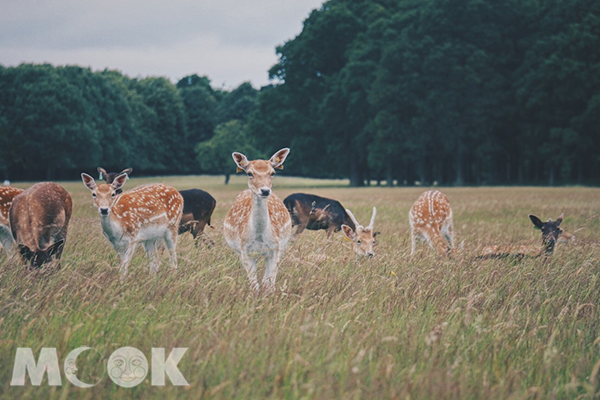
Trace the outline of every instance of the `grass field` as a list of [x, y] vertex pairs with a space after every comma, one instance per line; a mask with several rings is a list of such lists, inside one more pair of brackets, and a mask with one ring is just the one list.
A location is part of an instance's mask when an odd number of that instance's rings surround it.
[[[233, 177], [230, 186], [222, 186], [222, 177], [133, 178], [126, 187], [158, 180], [182, 189], [197, 187], [207, 190], [218, 200], [212, 223], [216, 229], [206, 229], [216, 246], [196, 248], [189, 233], [180, 237], [178, 245], [179, 270], [171, 271], [165, 251], [158, 277], [152, 277], [143, 251], [138, 248], [125, 283], [119, 280], [117, 255], [101, 233], [100, 220], [88, 190], [79, 182], [63, 183], [74, 199], [74, 212], [60, 271], [31, 273], [3, 253], [0, 257], [0, 399], [136, 398], [145, 399], [253, 399], [257, 398], [288, 399], [422, 399], [529, 399], [596, 398], [600, 388], [600, 247], [600, 190], [587, 188], [442, 188], [453, 206], [457, 242], [465, 241], [463, 252], [451, 259], [440, 259], [425, 245], [411, 262], [407, 211], [424, 188], [347, 188], [344, 182], [277, 177], [273, 189], [280, 199], [299, 190], [338, 199], [363, 223], [368, 223], [373, 205], [378, 207], [376, 230], [381, 231], [374, 259], [357, 260], [340, 232], [327, 241], [324, 232], [305, 231], [288, 249], [279, 269], [276, 294], [254, 297], [237, 256], [227, 246], [222, 235], [222, 222], [237, 194], [246, 187], [246, 177]], [[9, 387], [17, 347], [32, 347], [36, 360], [41, 347], [56, 347], [61, 365], [67, 353], [80, 346], [92, 346], [106, 359], [118, 347], [134, 346], [149, 356], [151, 347], [188, 347], [179, 367], [190, 386], [151, 386], [150, 377], [134, 388], [120, 388], [106, 376], [93, 388], [83, 389], [72, 386], [62, 372], [63, 386], [49, 387], [45, 378], [42, 386]], [[578, 236], [575, 244], [559, 247], [550, 259], [473, 261], [478, 247], [488, 244], [541, 243], [541, 236], [526, 216], [532, 212], [544, 220], [557, 217], [562, 212], [566, 215], [564, 225]], [[80, 366], [79, 377], [96, 373], [93, 363]]]

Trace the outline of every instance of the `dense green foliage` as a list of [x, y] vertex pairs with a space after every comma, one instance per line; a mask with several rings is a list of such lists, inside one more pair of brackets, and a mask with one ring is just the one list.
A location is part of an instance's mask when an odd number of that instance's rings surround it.
[[[285, 145], [293, 150], [286, 168], [296, 175], [349, 178], [356, 187], [372, 180], [402, 183], [483, 184], [599, 183], [600, 146], [600, 52], [600, 3], [594, 0], [501, 0], [330, 0], [309, 15], [299, 36], [278, 47], [279, 61], [270, 71], [274, 84], [256, 91], [248, 82], [231, 91], [213, 89], [207, 77], [187, 76], [174, 85], [162, 78], [131, 79], [113, 71], [93, 72], [84, 68], [26, 64], [15, 68], [0, 68], [0, 173], [10, 178], [70, 177], [79, 170], [92, 170], [100, 164], [110, 169], [131, 166], [139, 173], [225, 173], [219, 160], [208, 160], [214, 146], [232, 143], [231, 151], [250, 147], [268, 155]], [[219, 124], [222, 136], [211, 142]]]

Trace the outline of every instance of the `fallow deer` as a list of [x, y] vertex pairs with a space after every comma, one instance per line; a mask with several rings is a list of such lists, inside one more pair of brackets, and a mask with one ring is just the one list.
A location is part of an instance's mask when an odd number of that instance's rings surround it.
[[[216, 205], [216, 200], [206, 191], [199, 189], [180, 190], [180, 193], [184, 200], [183, 213], [178, 231], [180, 235], [187, 232], [191, 233], [197, 246], [198, 237], [201, 237], [210, 245], [214, 244], [211, 239], [204, 237], [204, 230], [206, 226], [213, 228], [211, 224], [211, 218]], [[100, 179], [104, 179], [106, 183], [111, 184], [116, 176], [125, 173], [129, 176], [134, 169], [128, 168], [119, 173], [109, 173], [99, 166], [98, 171], [100, 174]], [[123, 189], [118, 189], [117, 194], [121, 193]]]
[[575, 240], [575, 236], [560, 228], [560, 226], [565, 216], [562, 213], [555, 222], [550, 219], [546, 222], [542, 222], [536, 215], [528, 215], [535, 228], [541, 230], [542, 234], [542, 246], [522, 245], [505, 245], [507, 246], [495, 245], [487, 246], [482, 249], [481, 254], [476, 257], [476, 259], [509, 258], [521, 259], [526, 257], [531, 258], [536, 258], [543, 255], [547, 256], [553, 254], [556, 243], [568, 243]]
[[274, 288], [280, 260], [292, 233], [290, 214], [283, 203], [272, 191], [272, 181], [275, 174], [275, 169], [283, 169], [283, 164], [290, 151], [287, 147], [275, 153], [268, 161], [264, 160], [249, 161], [245, 155], [235, 152], [231, 155], [237, 166], [237, 172], [244, 171], [247, 175], [249, 188], [239, 194], [224, 221], [224, 230], [225, 238], [230, 247], [240, 254], [241, 261], [246, 271], [252, 287], [255, 291], [259, 291], [256, 268], [256, 262], [259, 257], [264, 256], [266, 260], [266, 266], [262, 282], [263, 289], [271, 292]]
[[150, 271], [154, 273], [158, 272], [160, 262], [156, 248], [160, 240], [164, 242], [170, 254], [170, 262], [173, 268], [177, 268], [176, 248], [178, 227], [182, 215], [183, 205], [183, 198], [177, 190], [164, 184], [153, 184], [143, 185], [117, 195], [128, 177], [126, 173], [117, 176], [111, 184], [103, 184], [97, 185], [92, 177], [82, 172], [82, 180], [86, 187], [91, 191], [94, 205], [99, 211], [104, 234], [113, 246], [120, 258], [120, 270], [122, 278], [127, 274], [129, 265], [137, 244], [141, 242], [150, 261]]
[[345, 236], [348, 240], [352, 242], [352, 245], [355, 252], [359, 257], [365, 256], [369, 257], [373, 257], [375, 254], [373, 247], [376, 243], [375, 238], [380, 232], [374, 232], [374, 224], [376, 216], [376, 207], [373, 207], [373, 213], [369, 225], [365, 227], [358, 223], [352, 212], [348, 209], [345, 210], [348, 215], [354, 224], [355, 228], [354, 230], [348, 225], [342, 223], [342, 229]]
[[409, 222], [411, 229], [411, 256], [415, 253], [417, 242], [418, 240], [425, 241], [441, 255], [448, 255], [451, 251], [453, 247], [453, 214], [447, 197], [441, 192], [437, 190], [432, 190], [422, 193], [412, 206], [409, 212]]
[[68, 226], [72, 212], [72, 199], [68, 192], [57, 184], [49, 182], [42, 182], [34, 185], [17, 196], [13, 200], [9, 215], [11, 231], [23, 259], [28, 262], [30, 267], [40, 267], [44, 264], [51, 261], [52, 256], [60, 260], [67, 236]]
[[342, 205], [338, 201], [310, 194], [300, 193], [295, 193], [285, 198], [284, 202], [292, 218], [292, 226], [297, 226], [295, 236], [301, 234], [305, 229], [312, 230], [326, 230], [328, 239], [333, 233], [340, 231], [343, 224], [350, 226], [354, 230], [355, 226]]
[[0, 186], [0, 242], [6, 251], [10, 252], [14, 241], [10, 227], [9, 213], [13, 200], [18, 195], [25, 191], [22, 189], [10, 186]]

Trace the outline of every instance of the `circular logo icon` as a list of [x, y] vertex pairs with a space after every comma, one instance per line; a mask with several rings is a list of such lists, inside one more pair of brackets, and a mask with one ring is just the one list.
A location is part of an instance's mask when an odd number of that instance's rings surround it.
[[145, 378], [148, 372], [148, 363], [144, 353], [133, 347], [122, 347], [113, 352], [109, 358], [107, 365], [107, 372], [113, 382], [122, 387], [130, 388], [139, 385]]
[[[64, 364], [64, 369], [66, 377], [71, 383], [77, 387], [84, 388], [92, 387], [99, 383], [104, 374], [102, 355], [94, 349], [85, 345], [84, 347], [79, 347], [70, 352], [66, 358]], [[91, 352], [87, 350], [93, 350]]]

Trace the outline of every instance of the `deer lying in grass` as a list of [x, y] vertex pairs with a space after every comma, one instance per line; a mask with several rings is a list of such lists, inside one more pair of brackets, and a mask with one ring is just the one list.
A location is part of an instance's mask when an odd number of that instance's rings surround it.
[[[180, 193], [184, 200], [183, 212], [178, 231], [179, 235], [187, 232], [191, 232], [197, 247], [198, 238], [201, 238], [210, 245], [215, 244], [210, 238], [206, 238], [204, 234], [204, 230], [206, 226], [214, 229], [211, 223], [211, 218], [216, 206], [216, 200], [206, 191], [199, 189], [180, 190]], [[100, 174], [100, 179], [104, 179], [106, 183], [111, 184], [116, 176], [124, 173], [129, 176], [133, 169], [129, 168], [124, 170], [120, 173], [109, 173], [99, 166], [98, 171]], [[121, 193], [123, 189], [118, 189], [117, 194]]]
[[376, 256], [373, 247], [376, 243], [375, 238], [380, 232], [374, 232], [374, 225], [376, 214], [376, 207], [373, 207], [373, 213], [369, 225], [365, 227], [358, 223], [352, 212], [348, 209], [345, 210], [355, 225], [355, 229], [352, 229], [349, 225], [343, 224], [342, 229], [345, 236], [352, 244], [355, 253], [360, 257], [364, 256], [371, 257]]
[[115, 178], [111, 184], [103, 184], [97, 185], [92, 177], [82, 172], [82, 180], [86, 187], [91, 191], [94, 205], [99, 211], [104, 234], [114, 247], [120, 258], [120, 270], [122, 279], [127, 273], [129, 264], [134, 253], [137, 243], [142, 242], [145, 251], [150, 261], [150, 272], [157, 273], [159, 266], [159, 258], [155, 248], [160, 240], [164, 242], [170, 254], [170, 261], [173, 268], [177, 269], [176, 247], [178, 226], [182, 215], [183, 205], [183, 198], [175, 188], [162, 184], [155, 184], [143, 185], [118, 195], [117, 191], [121, 189], [127, 178], [127, 174], [123, 173]]
[[40, 267], [44, 264], [51, 261], [52, 256], [60, 260], [67, 236], [68, 226], [72, 212], [72, 199], [65, 189], [55, 183], [43, 182], [34, 185], [17, 196], [13, 200], [9, 215], [11, 231], [23, 259], [28, 262], [30, 267]]
[[240, 254], [241, 261], [246, 271], [252, 287], [255, 291], [259, 291], [256, 268], [256, 261], [260, 256], [264, 256], [266, 260], [266, 266], [262, 282], [263, 289], [271, 292], [274, 288], [280, 260], [292, 233], [290, 214], [283, 203], [272, 191], [272, 180], [275, 174], [275, 169], [283, 169], [283, 164], [290, 150], [285, 148], [273, 154], [270, 160], [259, 160], [249, 161], [244, 154], [234, 152], [232, 156], [237, 166], [237, 172], [244, 171], [247, 175], [249, 188], [239, 194], [224, 221], [224, 230], [225, 238], [230, 247]]
[[0, 243], [8, 253], [10, 252], [14, 243], [14, 239], [10, 227], [9, 213], [13, 200], [17, 195], [21, 194], [24, 190], [19, 188], [8, 186], [0, 186]]
[[546, 222], [542, 222], [536, 215], [528, 215], [535, 228], [541, 230], [542, 234], [542, 246], [522, 245], [509, 245], [505, 246], [495, 245], [487, 246], [482, 249], [481, 254], [476, 257], [476, 259], [509, 258], [514, 258], [521, 259], [526, 257], [535, 258], [539, 257], [543, 255], [547, 256], [553, 254], [556, 243], [568, 243], [576, 239], [573, 235], [560, 228], [564, 216], [562, 213], [555, 222], [550, 219]]
[[453, 245], [453, 214], [447, 197], [441, 192], [437, 190], [432, 190], [422, 193], [412, 206], [409, 213], [409, 221], [411, 229], [411, 256], [415, 253], [417, 242], [418, 240], [425, 241], [441, 255], [447, 255], [452, 251]]

